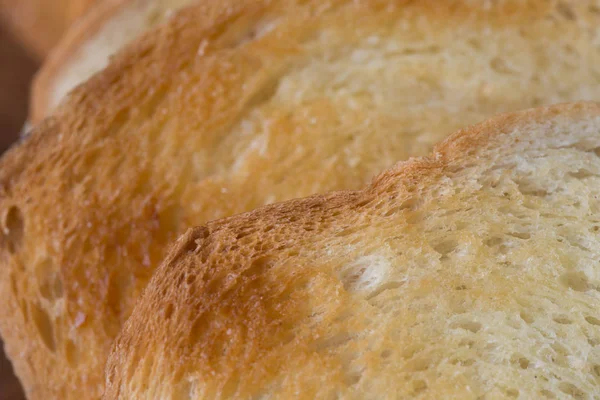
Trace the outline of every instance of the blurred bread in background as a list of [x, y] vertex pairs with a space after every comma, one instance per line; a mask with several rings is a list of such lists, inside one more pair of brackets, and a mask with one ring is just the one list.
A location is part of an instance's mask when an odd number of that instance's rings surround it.
[[109, 57], [125, 45], [168, 17], [177, 9], [192, 2], [192, 0], [104, 0], [87, 12], [64, 36], [55, 47], [37, 75], [32, 90], [30, 120], [33, 124], [38, 123], [54, 109], [65, 95], [77, 85], [105, 67], [109, 61]]
[[59, 41], [63, 35], [73, 22], [94, 4], [101, 1], [114, 1], [112, 0], [0, 0], [0, 20], [23, 44], [30, 52], [40, 59], [44, 58]]
[[[0, 153], [5, 151], [17, 138], [27, 115], [29, 90], [31, 79], [38, 66], [37, 62], [6, 29], [0, 22]], [[24, 396], [19, 383], [13, 373], [10, 363], [4, 356], [2, 348], [0, 346], [0, 400], [23, 400]]]

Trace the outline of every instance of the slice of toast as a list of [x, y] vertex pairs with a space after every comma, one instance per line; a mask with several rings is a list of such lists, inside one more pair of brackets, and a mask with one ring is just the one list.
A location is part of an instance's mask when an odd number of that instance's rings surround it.
[[362, 191], [335, 193], [273, 205], [192, 229], [181, 238], [153, 278], [118, 339], [108, 363], [106, 399], [222, 399], [227, 398], [368, 399], [595, 398], [600, 395], [600, 265], [600, 106], [596, 104], [573, 104], [507, 114], [459, 132], [436, 148], [430, 156], [401, 163], [379, 176]]
[[113, 54], [151, 28], [164, 21], [177, 9], [193, 1], [191, 0], [103, 0], [100, 4], [88, 13], [70, 29], [54, 49], [36, 76], [31, 90], [31, 99], [30, 122], [35, 125], [40, 122], [54, 110], [69, 91], [105, 67]]
[[600, 16], [595, 10], [599, 0], [553, 3], [539, 0], [469, 1], [325, 1], [206, 0], [173, 16], [116, 56], [107, 68], [73, 91], [55, 114], [0, 160], [0, 299], [0, 328], [8, 353], [31, 399], [99, 397], [104, 385], [102, 371], [110, 346], [158, 263], [165, 257], [167, 245], [187, 228], [271, 203], [331, 190], [360, 188], [375, 174], [410, 156], [428, 154], [433, 144], [455, 130], [499, 112], [563, 100], [600, 99]]

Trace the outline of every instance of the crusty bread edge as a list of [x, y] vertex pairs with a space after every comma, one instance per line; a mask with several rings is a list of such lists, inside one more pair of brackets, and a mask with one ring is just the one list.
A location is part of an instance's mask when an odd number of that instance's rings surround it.
[[402, 187], [406, 187], [419, 180], [427, 178], [435, 170], [445, 170], [451, 161], [468, 154], [486, 145], [493, 145], [494, 138], [513, 132], [518, 127], [522, 127], [541, 122], [555, 116], [568, 116], [575, 119], [578, 115], [588, 115], [595, 114], [600, 118], [600, 102], [583, 101], [579, 102], [564, 103], [499, 114], [481, 122], [458, 130], [434, 146], [429, 155], [420, 157], [413, 157], [406, 161], [401, 161], [377, 175], [360, 190], [342, 190], [300, 198], [262, 206], [247, 212], [209, 222], [203, 225], [189, 228], [174, 242], [159, 269], [172, 264], [203, 241], [210, 240], [211, 233], [221, 227], [231, 227], [241, 220], [256, 221], [272, 215], [276, 215], [307, 212], [315, 208], [315, 204], [336, 205], [347, 202], [353, 198], [357, 199], [370, 194], [394, 180]]
[[[180, 13], [172, 21], [161, 28], [156, 28], [136, 39], [115, 53], [110, 63], [102, 70], [72, 90], [71, 94], [64, 99], [50, 115], [42, 117], [36, 125], [30, 120], [31, 129], [9, 148], [0, 159], [0, 198], [6, 186], [11, 186], [13, 181], [19, 181], [21, 174], [26, 174], [31, 160], [42, 160], [49, 155], [49, 149], [62, 140], [60, 131], [66, 129], [69, 133], [87, 131], [87, 125], [92, 121], [104, 122], [103, 116], [98, 116], [98, 105], [103, 103], [108, 91], [115, 81], [126, 80], [134, 65], [144, 58], [149, 57], [148, 53], [156, 48], [155, 37], [165, 34], [169, 36], [173, 33], [170, 28], [174, 26], [179, 29], [190, 23], [190, 16], [195, 17], [194, 13]], [[202, 23], [193, 20], [195, 27], [202, 26], [201, 32], [205, 33], [239, 13], [246, 1], [227, 0], [219, 1], [211, 0], [195, 4], [192, 8], [200, 8], [206, 16], [212, 16]], [[107, 17], [120, 10], [119, 4], [114, 7], [104, 9]], [[126, 4], [131, 0], [106, 0]], [[102, 27], [105, 19], [101, 19], [96, 29]], [[108, 107], [111, 111], [114, 107]]]
[[529, 125], [542, 122], [556, 116], [563, 116], [573, 118], [595, 116], [600, 117], [600, 102], [576, 102], [559, 104], [500, 114], [474, 125], [458, 130], [443, 141], [437, 144], [428, 156], [414, 158], [398, 163], [375, 177], [371, 183], [356, 191], [337, 191], [263, 206], [251, 211], [207, 223], [201, 226], [190, 228], [172, 244], [168, 254], [153, 275], [141, 297], [137, 302], [131, 317], [127, 320], [113, 344], [105, 366], [105, 391], [102, 398], [106, 400], [120, 398], [122, 385], [117, 369], [127, 365], [128, 352], [136, 343], [131, 341], [137, 328], [136, 321], [146, 315], [143, 308], [146, 303], [143, 299], [156, 293], [166, 268], [176, 268], [178, 262], [192, 252], [199, 252], [208, 247], [213, 240], [220, 240], [219, 232], [227, 231], [232, 238], [242, 228], [265, 221], [272, 223], [281, 217], [300, 216], [320, 208], [340, 207], [353, 208], [376, 194], [382, 189], [391, 186], [397, 186], [400, 193], [407, 191], [412, 184], [432, 179], [448, 170], [450, 162], [466, 155], [470, 155], [479, 148], [494, 145], [493, 141], [502, 135], [512, 133], [517, 127], [525, 128]]
[[84, 43], [98, 33], [102, 26], [128, 4], [129, 0], [103, 0], [89, 10], [71, 26], [55, 48], [49, 54], [42, 67], [35, 76], [32, 85], [30, 96], [30, 106], [29, 121], [35, 126], [47, 116], [51, 93], [58, 75], [66, 65], [71, 63], [73, 57]]

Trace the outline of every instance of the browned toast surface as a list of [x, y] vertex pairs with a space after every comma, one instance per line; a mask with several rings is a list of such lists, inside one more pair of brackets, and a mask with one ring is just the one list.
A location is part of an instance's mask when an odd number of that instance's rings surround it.
[[563, 100], [594, 99], [598, 94], [598, 16], [595, 2], [504, 1], [489, 3], [474, 1], [338, 1], [205, 1], [179, 13], [117, 55], [109, 67], [74, 91], [53, 117], [43, 123], [32, 135], [5, 155], [0, 163], [0, 211], [2, 225], [0, 329], [16, 370], [32, 399], [97, 397], [102, 392], [104, 363], [112, 342], [172, 240], [189, 227], [279, 201], [337, 189], [356, 189], [397, 161], [429, 152], [433, 144], [454, 130], [499, 112]]

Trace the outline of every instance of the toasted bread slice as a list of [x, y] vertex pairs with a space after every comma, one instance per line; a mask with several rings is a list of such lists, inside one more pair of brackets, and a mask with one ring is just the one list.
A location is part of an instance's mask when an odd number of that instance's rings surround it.
[[108, 363], [106, 399], [223, 399], [227, 398], [364, 399], [597, 398], [600, 394], [598, 371], [600, 367], [600, 266], [600, 105], [580, 104], [537, 109], [502, 116], [459, 132], [437, 147], [430, 156], [398, 164], [361, 191], [328, 194], [274, 205], [192, 229], [182, 237], [156, 274], [123, 329]]
[[2, 265], [0, 276], [0, 329], [17, 372], [31, 399], [99, 397], [104, 385], [102, 372], [110, 346], [158, 263], [164, 258], [168, 243], [191, 226], [252, 209], [265, 204], [331, 190], [360, 188], [375, 174], [408, 157], [428, 153], [434, 143], [452, 131], [496, 113], [561, 100], [600, 98], [600, 61], [598, 1], [549, 3], [545, 1], [415, 1], [227, 1], [204, 1], [175, 15], [120, 53], [105, 70], [72, 92], [58, 112], [0, 160], [0, 257]]
[[101, 4], [93, 9], [71, 28], [53, 50], [37, 75], [32, 86], [30, 120], [33, 125], [39, 123], [54, 110], [69, 91], [105, 67], [113, 54], [154, 26], [166, 20], [177, 9], [193, 1], [191, 0], [104, 0]]

